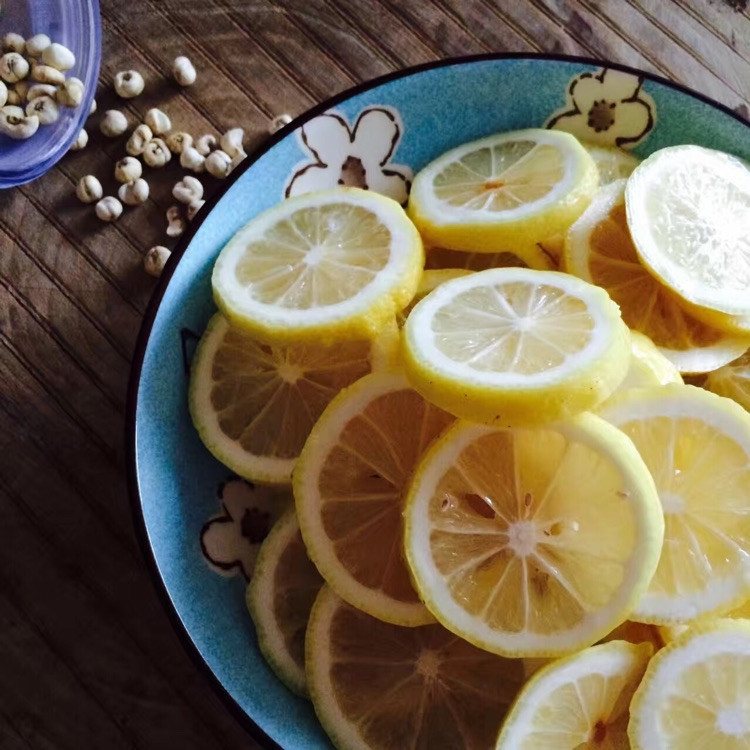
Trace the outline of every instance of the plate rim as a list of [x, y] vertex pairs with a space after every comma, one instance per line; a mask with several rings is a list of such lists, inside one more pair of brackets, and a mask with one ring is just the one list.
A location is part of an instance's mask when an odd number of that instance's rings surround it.
[[143, 363], [155, 319], [168, 286], [177, 266], [208, 215], [243, 173], [291, 132], [320, 114], [355, 96], [393, 81], [430, 70], [488, 61], [518, 60], [564, 62], [611, 69], [635, 75], [678, 91], [715, 108], [749, 128], [750, 123], [731, 108], [685, 85], [635, 67], [591, 57], [553, 53], [499, 52], [445, 58], [399, 69], [355, 85], [308, 109], [261, 143], [221, 185], [178, 241], [151, 295], [137, 337], [129, 372], [125, 416], [126, 484], [136, 537], [151, 580], [159, 599], [182, 646], [197, 668], [206, 678], [214, 692], [237, 721], [265, 750], [283, 750], [240, 705], [221, 682], [199, 650], [177, 610], [159, 569], [146, 524], [138, 479], [137, 458], [137, 406]]

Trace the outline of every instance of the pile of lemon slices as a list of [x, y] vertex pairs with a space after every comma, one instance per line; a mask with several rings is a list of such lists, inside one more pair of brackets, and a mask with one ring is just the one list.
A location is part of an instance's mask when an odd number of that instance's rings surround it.
[[312, 193], [283, 202], [252, 220], [221, 250], [212, 277], [218, 312], [206, 330], [193, 363], [189, 406], [201, 438], [218, 459], [249, 481], [292, 486], [296, 507], [279, 521], [263, 544], [247, 598], [263, 654], [290, 689], [310, 697], [322, 724], [338, 748], [645, 748], [747, 748], [750, 739], [750, 504], [750, 245], [750, 169], [738, 158], [696, 146], [665, 147], [642, 162], [618, 150], [587, 147], [565, 132], [526, 129], [492, 136], [448, 151], [415, 176], [407, 211], [388, 198], [351, 188]]

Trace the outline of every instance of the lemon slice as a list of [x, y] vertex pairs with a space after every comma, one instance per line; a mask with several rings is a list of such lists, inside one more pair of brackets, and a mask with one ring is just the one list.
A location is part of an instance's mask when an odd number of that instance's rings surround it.
[[719, 620], [709, 625], [692, 629], [655, 655], [651, 661], [631, 703], [628, 733], [633, 750], [698, 750], [741, 750], [750, 746], [750, 622], [743, 620]]
[[656, 344], [660, 352], [682, 372], [705, 372], [717, 368], [739, 356], [750, 344], [747, 336], [729, 335], [702, 322], [686, 311], [671, 292], [663, 286], [641, 265], [628, 228], [625, 205], [625, 181], [618, 181], [602, 189], [586, 211], [567, 233], [563, 264], [566, 271], [604, 288], [620, 307], [623, 319], [629, 327], [646, 335]]
[[637, 167], [628, 181], [626, 191], [627, 220], [639, 256], [646, 267], [667, 286], [690, 303], [731, 315], [750, 316], [750, 171], [737, 160], [721, 152], [690, 145], [665, 148], [656, 152]]
[[235, 235], [222, 250], [214, 267], [212, 281], [216, 302], [229, 319], [259, 338], [275, 344], [303, 339], [365, 338], [373, 335], [410, 301], [417, 288], [424, 259], [421, 239], [401, 207], [394, 200], [372, 192], [350, 187], [310, 193], [284, 201], [256, 217]]
[[734, 400], [750, 413], [750, 349], [746, 353], [735, 361], [709, 374], [705, 382], [704, 387], [717, 394]]
[[307, 697], [304, 652], [305, 634], [311, 607], [324, 581], [308, 557], [294, 512], [291, 508], [274, 526], [260, 548], [252, 578], [246, 590], [246, 602], [255, 625], [258, 642], [262, 654], [282, 682], [293, 691]]
[[[522, 259], [510, 252], [498, 252], [494, 253], [486, 252], [467, 252], [438, 247], [426, 248], [425, 270], [459, 268], [474, 271], [486, 270], [490, 268], [513, 267], [529, 267]], [[546, 264], [537, 270], [555, 270], [551, 260], [547, 259]]]
[[242, 477], [266, 483], [289, 483], [296, 460], [313, 425], [326, 406], [339, 391], [373, 369], [389, 364], [398, 342], [398, 333], [394, 323], [384, 329], [376, 341], [347, 341], [331, 345], [315, 344], [271, 345], [263, 344], [241, 330], [231, 327], [220, 313], [211, 319], [201, 340], [192, 363], [189, 402], [192, 419], [204, 443], [216, 458]]
[[334, 399], [317, 422], [306, 443], [294, 476], [294, 492], [299, 521], [310, 556], [329, 585], [345, 600], [375, 617], [396, 624], [413, 626], [434, 621], [414, 590], [402, 554], [403, 533], [402, 526], [403, 495], [414, 466], [427, 446], [454, 418], [423, 400], [409, 385], [402, 375], [394, 373], [377, 373], [363, 378]]
[[434, 160], [416, 175], [411, 190], [408, 210], [427, 244], [472, 252], [496, 252], [504, 250], [516, 254], [532, 267], [545, 263], [543, 252], [536, 243], [565, 231], [582, 212], [595, 192], [598, 178], [594, 162], [577, 140], [567, 133], [540, 129], [529, 129], [495, 135], [454, 148]]
[[633, 610], [632, 619], [659, 624], [686, 622], [697, 617], [728, 610], [750, 597], [750, 515], [747, 508], [750, 495], [750, 415], [732, 402], [692, 386], [671, 385], [645, 389], [634, 389], [615, 396], [599, 413], [624, 432], [634, 443], [654, 478], [665, 517], [664, 545], [657, 570], [646, 594]]
[[683, 383], [682, 377], [672, 362], [664, 356], [648, 337], [636, 331], [631, 331], [631, 355], [629, 368], [625, 378], [619, 386], [618, 391], [636, 387], [646, 387], [656, 385], [665, 385], [671, 383]]
[[428, 450], [417, 469], [409, 491], [405, 515], [405, 550], [415, 583], [426, 605], [443, 625], [479, 647], [508, 656], [555, 656], [595, 643], [624, 620], [645, 591], [658, 561], [663, 535], [663, 520], [652, 478], [631, 442], [596, 415], [585, 413], [569, 420], [538, 428], [500, 429], [458, 422]]
[[379, 621], [345, 603], [325, 586], [315, 602], [307, 630], [306, 649], [307, 676], [314, 707], [322, 725], [338, 748], [349, 750], [398, 750], [410, 748], [489, 748], [493, 743], [503, 717], [523, 682], [523, 670], [520, 660], [509, 660], [477, 649], [436, 624], [413, 628], [405, 628]]
[[565, 274], [516, 268], [487, 270], [444, 283], [415, 306], [404, 327], [404, 365], [413, 384], [427, 399], [463, 418], [486, 423], [513, 421], [542, 422], [591, 408], [612, 393], [626, 375], [630, 348], [629, 335], [617, 308], [604, 291]]
[[506, 718], [496, 744], [496, 750], [559, 750], [563, 748], [628, 748], [627, 734], [630, 699], [638, 686], [653, 653], [653, 647], [647, 643], [634, 644], [616, 640], [603, 645], [592, 646], [574, 655], [556, 661], [540, 669], [524, 687]]
[[593, 160], [597, 168], [599, 177], [599, 186], [602, 187], [618, 180], [627, 178], [640, 163], [640, 159], [617, 147], [609, 147], [583, 142], [582, 144]]

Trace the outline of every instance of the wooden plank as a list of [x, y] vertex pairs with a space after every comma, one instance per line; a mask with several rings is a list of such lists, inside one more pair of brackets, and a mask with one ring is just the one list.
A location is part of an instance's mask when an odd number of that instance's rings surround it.
[[[284, 110], [296, 115], [316, 102], [304, 84], [287, 75], [276, 59], [268, 55], [259, 40], [244, 31], [233, 17], [222, 7], [215, 3], [207, 7], [199, 0], [186, 0], [186, 2], [172, 2], [168, 14], [170, 23], [174, 28], [174, 33], [169, 35], [174, 45], [185, 44], [187, 39], [199, 47], [198, 52], [203, 58], [221, 62], [219, 68], [237, 82], [239, 87], [251, 97], [264, 116], [263, 122], [253, 119], [253, 114], [241, 111], [237, 112], [238, 118], [231, 122], [225, 121], [226, 128], [241, 122], [264, 133], [268, 118]], [[215, 91], [217, 98], [217, 116], [227, 118], [231, 110], [225, 113], [230, 102], [220, 95], [222, 88], [218, 86]], [[205, 34], [203, 25], [206, 14], [211, 18], [212, 34]], [[151, 5], [159, 5], [152, 0]]]
[[[0, 747], [9, 750], [15, 748], [61, 750], [79, 750], [84, 737], [88, 747], [106, 748], [110, 750], [128, 750], [135, 746], [133, 742], [92, 697], [25, 614], [7, 597], [4, 585], [0, 597], [0, 651], [3, 655], [3, 666], [0, 670], [0, 693], [3, 697], [2, 712], [12, 724], [13, 738], [8, 731], [0, 734]], [[0, 488], [0, 496], [3, 505], [10, 504], [10, 499]], [[4, 574], [0, 570], [0, 582], [4, 582]]]
[[691, 15], [685, 12], [678, 6], [658, 0], [631, 0], [633, 6], [673, 42], [727, 84], [741, 102], [750, 100], [750, 63], [729, 46], [716, 43], [716, 38], [706, 33], [706, 26]]
[[[78, 527], [90, 528], [84, 521], [86, 509], [106, 531], [110, 544], [116, 541], [130, 556], [127, 562], [131, 565], [139, 561], [139, 554], [132, 538], [130, 514], [118, 457], [103, 452], [100, 444], [92, 439], [89, 430], [73, 419], [4, 343], [0, 341], [0, 376], [4, 385], [0, 398], [0, 405], [9, 423], [7, 433], [17, 442], [13, 451], [0, 456], [0, 471], [4, 475], [7, 488], [22, 495], [27, 484], [38, 487], [39, 498], [45, 498], [44, 487], [54, 488], [55, 497], [60, 492], [58, 478], [71, 492], [70, 507], [64, 516], [42, 517], [55, 524], [68, 535], [71, 522]], [[33, 454], [45, 471], [39, 472], [26, 456], [16, 458], [22, 444]], [[43, 502], [49, 502], [49, 492]], [[78, 512], [85, 513], [79, 519]]]
[[[406, 25], [399, 19], [370, 0], [351, 0], [345, 4], [332, 0], [326, 0], [327, 4], [337, 15], [346, 20], [359, 35], [367, 39], [371, 47], [382, 47], [385, 53], [389, 54], [399, 67], [411, 66], [436, 59], [438, 55], [434, 49], [428, 45]], [[382, 41], [387, 39], [387, 45]]]
[[[74, 205], [69, 181], [56, 169], [45, 175], [44, 180], [24, 188], [8, 192], [0, 197], [0, 248], [12, 249], [17, 245], [51, 276], [61, 282], [60, 286], [88, 310], [91, 318], [106, 329], [121, 351], [130, 351], [140, 316], [148, 298], [149, 285], [144, 284], [142, 272], [136, 278], [131, 272], [141, 264], [141, 254], [111, 226], [105, 226], [79, 203]], [[55, 202], [48, 193], [59, 195], [67, 204], [52, 217], [49, 208]], [[2, 258], [4, 273], [12, 273], [5, 264], [13, 261]]]
[[264, 0], [257, 0], [251, 4], [238, 0], [214, 0], [213, 4], [235, 22], [240, 32], [258, 43], [266, 56], [277, 63], [284, 75], [309, 92], [317, 102], [353, 85], [356, 81], [338, 60], [336, 56], [310, 43], [310, 39], [292, 22], [285, 8]]
[[5, 280], [0, 282], [12, 301], [0, 317], [3, 332], [10, 338], [23, 339], [24, 330], [13, 330], [13, 326], [23, 324], [12, 317], [11, 310], [17, 308], [23, 309], [27, 317], [33, 318], [33, 327], [38, 338], [38, 328], [55, 341], [71, 361], [72, 365], [82, 370], [95, 388], [99, 390], [119, 414], [123, 412], [129, 365], [129, 358], [116, 343], [102, 331], [68, 293], [56, 282], [55, 278], [42, 270], [19, 248], [18, 252], [10, 254], [0, 263], [0, 268]]
[[[10, 750], [34, 750], [28, 742], [22, 735], [20, 731], [9, 714], [5, 706], [0, 706], [0, 747]], [[0, 624], [0, 640], [2, 640], [2, 627]], [[0, 622], [2, 617], [0, 614]]]
[[580, 0], [581, 4], [595, 16], [612, 28], [623, 40], [632, 39], [640, 52], [670, 78], [707, 94], [729, 106], [737, 106], [739, 96], [718, 76], [671, 39], [633, 6], [621, 0], [597, 0], [596, 5], [589, 0]]
[[380, 4], [400, 20], [431, 49], [439, 56], [460, 56], [491, 51], [488, 47], [472, 35], [457, 22], [435, 6], [424, 3], [403, 3], [392, 0], [379, 0]]
[[716, 2], [707, 2], [703, 0], [670, 0], [679, 8], [686, 13], [690, 14], [697, 22], [713, 34], [715, 46], [727, 46], [734, 50], [744, 59], [750, 61], [750, 11], [741, 12], [740, 6], [724, 0]]
[[[126, 635], [138, 658], [146, 656], [205, 721], [218, 723], [222, 734], [236, 739], [245, 733], [226, 712], [185, 655], [170, 628], [152, 588], [133, 537], [132, 521], [122, 475], [118, 468], [97, 459], [95, 448], [57, 406], [42, 394], [13, 358], [0, 355], [0, 378], [7, 386], [0, 398], [0, 433], [16, 452], [13, 462], [7, 443], [0, 452], [0, 486], [22, 498], [27, 514], [32, 516], [39, 536], [55, 549], [55, 556], [91, 593], [100, 607]], [[65, 511], [50, 513], [50, 497], [56, 508]], [[54, 430], [44, 431], [44, 424], [56, 426]]]
[[[53, 544], [39, 534], [39, 518], [24, 509], [25, 500], [6, 492], [12, 502], [4, 502], [0, 508], [0, 523], [4, 536], [14, 544], [0, 544], [0, 587], [26, 615], [54, 651], [65, 655], [64, 661], [77, 680], [97, 701], [135, 746], [205, 748], [209, 750], [220, 750], [224, 745], [217, 728], [204, 720], [198, 703], [188, 704], [179, 692], [185, 688], [176, 680], [170, 681], [159, 671], [165, 655], [147, 657], [133, 642], [109, 608], [102, 592], [90, 590], [76, 563], [70, 565], [68, 548]], [[125, 568], [112, 578], [107, 579], [100, 575], [116, 596], [123, 577], [133, 572]], [[149, 613], [135, 610], [131, 616], [142, 618], [144, 629], [150, 629]], [[85, 564], [86, 549], [76, 551]], [[23, 551], [21, 561], [16, 559], [15, 550]], [[37, 595], [40, 586], [44, 587], [44, 597]], [[89, 546], [96, 540], [89, 538]]]
[[590, 12], [581, 2], [571, 3], [566, 0], [526, 0], [543, 13], [566, 34], [578, 44], [583, 55], [595, 57], [607, 61], [612, 61], [637, 67], [644, 70], [666, 76], [667, 71], [661, 68], [645, 56], [632, 42], [618, 34], [612, 27]]
[[[187, 657], [168, 625], [161, 606], [153, 591], [134, 544], [130, 525], [122, 529], [128, 532], [127, 549], [92, 508], [83, 504], [64, 476], [58, 473], [30, 440], [17, 438], [24, 449], [22, 462], [16, 466], [10, 479], [5, 469], [0, 469], [6, 491], [22, 497], [25, 511], [31, 519], [38, 536], [50, 546], [59, 565], [85, 589], [105, 626], [118, 632], [123, 653], [129, 653], [135, 667], [145, 660], [165, 679], [191, 712], [207, 724], [217, 724], [220, 736], [237, 739], [245, 733], [225, 711]], [[0, 421], [7, 434], [18, 435], [19, 425], [0, 410]], [[49, 486], [54, 481], [56, 508], [66, 508], [63, 514], [50, 514]], [[38, 466], [44, 463], [47, 467], [44, 477], [38, 476]], [[118, 486], [116, 495], [122, 496], [125, 490]]]
[[291, 21], [321, 50], [336, 50], [339, 63], [346, 69], [354, 80], [363, 81], [389, 72], [397, 68], [398, 64], [383, 45], [374, 45], [365, 37], [361, 35], [351, 21], [340, 14], [323, 0], [286, 0], [284, 7]]
[[102, 391], [93, 384], [85, 371], [78, 366], [74, 358], [46, 333], [44, 329], [26, 308], [10, 293], [4, 285], [0, 286], [0, 333], [10, 351], [39, 380], [45, 383], [45, 388], [80, 427], [88, 432], [103, 453], [113, 461], [121, 441], [120, 431], [115, 426], [121, 424], [122, 412], [113, 405]]
[[549, 15], [529, 2], [521, 3], [501, 3], [497, 0], [484, 0], [488, 6], [492, 8], [497, 15], [501, 15], [505, 23], [513, 27], [520, 35], [524, 35], [532, 46], [535, 45], [542, 51], [553, 53], [578, 54], [592, 54], [592, 51], [572, 37], [560, 24], [552, 20]]
[[[110, 38], [117, 38], [117, 45], [112, 54], [107, 56], [102, 69], [102, 77], [110, 88], [116, 72], [128, 67], [137, 67], [149, 84], [143, 94], [128, 104], [142, 119], [148, 109], [154, 106], [169, 106], [176, 123], [185, 123], [182, 127], [192, 133], [214, 132], [219, 128], [218, 120], [221, 110], [213, 107], [214, 101], [207, 91], [221, 92], [222, 98], [229, 100], [234, 96], [246, 110], [253, 108], [254, 104], [246, 92], [242, 91], [229, 76], [220, 73], [214, 64], [204, 56], [194, 59], [201, 72], [201, 89], [199, 94], [191, 87], [181, 89], [173, 82], [171, 71], [174, 55], [170, 55], [164, 44], [167, 35], [148, 33], [147, 28], [156, 24], [169, 32], [169, 24], [148, 5], [142, 7], [143, 13], [130, 13], [135, 9], [128, 5], [113, 6], [109, 5], [103, 16], [104, 27], [110, 31]], [[192, 53], [198, 49], [194, 48], [186, 51]]]
[[446, 15], [454, 20], [476, 40], [485, 47], [494, 51], [541, 51], [542, 47], [532, 42], [526, 34], [520, 33], [518, 29], [506, 23], [501, 12], [482, 0], [439, 0], [438, 4]]

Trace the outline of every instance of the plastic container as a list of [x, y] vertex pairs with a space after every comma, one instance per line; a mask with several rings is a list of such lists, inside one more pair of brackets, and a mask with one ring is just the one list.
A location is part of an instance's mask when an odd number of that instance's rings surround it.
[[38, 33], [46, 33], [53, 42], [59, 42], [73, 51], [77, 64], [65, 75], [79, 77], [85, 84], [85, 96], [81, 105], [73, 109], [61, 107], [61, 117], [55, 124], [40, 127], [35, 136], [23, 141], [15, 141], [0, 134], [0, 188], [12, 187], [34, 180], [49, 170], [65, 155], [83, 127], [95, 94], [101, 58], [101, 33], [98, 0], [0, 0], [0, 39], [10, 32], [16, 32], [27, 38]]

